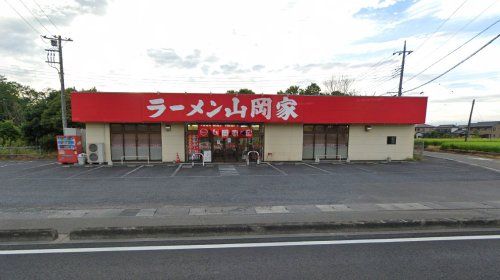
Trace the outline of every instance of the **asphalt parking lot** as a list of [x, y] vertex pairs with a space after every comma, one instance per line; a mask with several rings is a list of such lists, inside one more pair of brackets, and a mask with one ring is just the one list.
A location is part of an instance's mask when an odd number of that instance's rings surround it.
[[84, 206], [89, 207], [181, 205], [251, 205], [282, 203], [288, 204], [333, 203], [363, 203], [429, 201], [457, 201], [500, 200], [500, 173], [478, 167], [436, 158], [426, 158], [421, 161], [378, 163], [267, 163], [247, 165], [243, 163], [195, 165], [159, 164], [155, 165], [137, 164], [106, 166], [102, 165], [80, 166], [61, 165], [53, 161], [0, 161], [0, 208], [40, 208]]

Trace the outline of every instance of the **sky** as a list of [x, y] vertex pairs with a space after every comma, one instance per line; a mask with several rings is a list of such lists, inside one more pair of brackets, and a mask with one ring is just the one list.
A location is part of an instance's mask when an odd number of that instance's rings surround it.
[[164, 92], [223, 93], [230, 89], [249, 88], [256, 92], [273, 94], [292, 85], [306, 86], [313, 81], [323, 88], [323, 82], [333, 77], [344, 76], [354, 80], [354, 88], [359, 95], [391, 96], [397, 91], [402, 56], [392, 54], [402, 50], [404, 41], [412, 52], [406, 58], [403, 88], [406, 96], [428, 96], [427, 124], [462, 124], [467, 122], [472, 99], [476, 99], [473, 122], [500, 120], [500, 38], [453, 70], [430, 84], [419, 87], [452, 67], [479, 49], [500, 33], [500, 0], [410, 0], [323, 1], [317, 0], [255, 1], [221, 0], [210, 1], [136, 0], [0, 0], [0, 75], [37, 89], [59, 88], [58, 72], [44, 62], [50, 42], [42, 39], [40, 35], [60, 35], [74, 40], [63, 44], [66, 86], [84, 90], [95, 87], [100, 91], [131, 92]]

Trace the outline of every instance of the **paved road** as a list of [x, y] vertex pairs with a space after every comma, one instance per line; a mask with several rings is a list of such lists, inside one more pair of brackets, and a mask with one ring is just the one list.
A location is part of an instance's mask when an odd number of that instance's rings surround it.
[[262, 164], [258, 166], [233, 165], [235, 172], [220, 172], [221, 165], [182, 167], [168, 165], [148, 166], [82, 167], [63, 167], [53, 162], [0, 162], [0, 209], [58, 209], [62, 208], [85, 209], [113, 207], [135, 209], [159, 208], [166, 205], [185, 206], [247, 206], [332, 204], [442, 202], [475, 202], [500, 200], [500, 173], [479, 167], [438, 158], [427, 158], [420, 162], [391, 163], [317, 164]]
[[[305, 237], [298, 239], [272, 238], [253, 240], [228, 240], [157, 242], [135, 242], [114, 244], [98, 243], [85, 244], [4, 246], [0, 247], [0, 279], [7, 279], [497, 279], [500, 272], [500, 235], [488, 235], [471, 237], [461, 233], [462, 237], [451, 236], [425, 237], [414, 236], [409, 239], [391, 236], [367, 236], [345, 239]], [[55, 248], [63, 250], [58, 252], [50, 251]], [[20, 249], [28, 250], [23, 252], [15, 251]]]
[[450, 160], [456, 162], [463, 163], [484, 168], [493, 171], [500, 172], [500, 160], [498, 159], [487, 158], [470, 155], [457, 154], [453, 153], [432, 152], [424, 151], [424, 155], [431, 157]]

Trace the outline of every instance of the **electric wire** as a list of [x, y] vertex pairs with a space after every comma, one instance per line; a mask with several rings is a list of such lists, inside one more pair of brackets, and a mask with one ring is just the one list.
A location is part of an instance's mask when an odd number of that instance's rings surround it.
[[500, 37], [500, 33], [473, 53], [458, 63], [441, 74], [430, 80], [418, 86], [408, 90], [402, 92], [405, 93], [411, 91], [412, 91], [428, 84], [438, 79], [451, 71], [466, 61], [474, 56], [482, 50], [487, 46], [494, 42], [494, 41]]
[[50, 34], [50, 32], [45, 26], [39, 19], [37, 15], [35, 15], [31, 9], [25, 4], [23, 0], [19, 0], [19, 2], [23, 5], [38, 23], [46, 32]]
[[6, 0], [3, 1], [8, 4], [13, 11], [15, 11], [18, 16], [34, 31], [37, 35], [41, 35], [41, 32], [32, 25], [20, 12]]
[[414, 51], [415, 52], [416, 52], [432, 38], [448, 21], [463, 7], [468, 0], [464, 0], [450, 15], [450, 16], [443, 21], [433, 33], [428, 36], [427, 37]]
[[39, 4], [36, 0], [32, 0], [38, 7], [40, 10], [56, 30], [59, 31], [59, 28], [57, 26], [48, 15], [44, 10]]
[[500, 19], [499, 19], [484, 29], [468, 40], [453, 50], [430, 65], [418, 73], [414, 75], [410, 78], [405, 81], [409, 81], [420, 75], [435, 65], [443, 60], [447, 57], [455, 52], [476, 38], [485, 32], [492, 27], [500, 22]]

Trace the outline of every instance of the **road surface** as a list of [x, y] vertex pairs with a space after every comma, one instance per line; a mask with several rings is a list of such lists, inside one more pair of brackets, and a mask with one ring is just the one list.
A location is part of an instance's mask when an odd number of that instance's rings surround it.
[[440, 234], [429, 237], [416, 235], [406, 236], [396, 236], [392, 235], [327, 237], [305, 236], [299, 238], [271, 237], [241, 240], [233, 239], [174, 241], [102, 243], [102, 242], [77, 244], [0, 246], [0, 279], [267, 279], [497, 279], [500, 274], [500, 236], [498, 232], [492, 234], [476, 233]]

